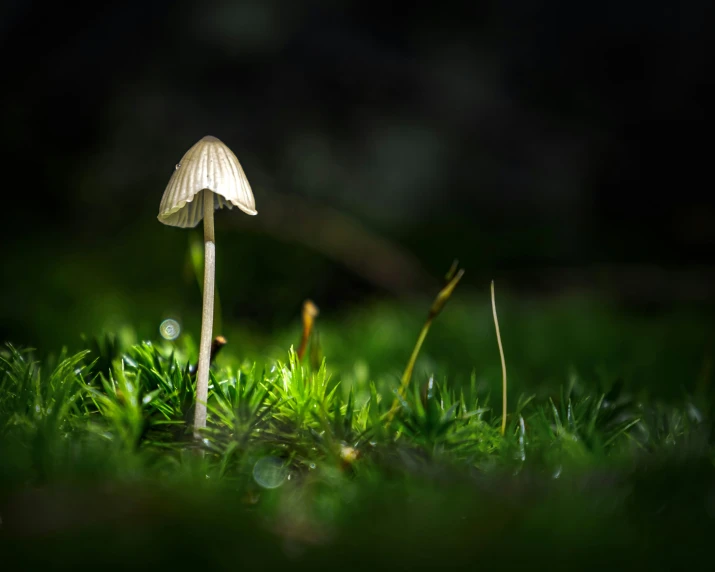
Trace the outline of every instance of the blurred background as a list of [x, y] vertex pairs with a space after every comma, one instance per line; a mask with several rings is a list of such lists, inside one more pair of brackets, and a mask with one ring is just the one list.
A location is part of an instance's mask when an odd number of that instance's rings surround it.
[[[713, 100], [711, 2], [463, 2], [416, 5], [407, 10], [347, 1], [210, 0], [95, 3], [76, 8], [10, 0], [0, 6], [0, 35], [4, 64], [0, 111], [4, 173], [0, 308], [0, 339], [47, 349], [81, 346], [81, 338], [124, 329], [140, 339], [157, 338], [160, 321], [172, 316], [197, 335], [201, 299], [189, 252], [202, 233], [163, 226], [156, 219], [163, 190], [182, 154], [205, 134], [217, 136], [236, 152], [253, 187], [259, 216], [221, 210], [217, 217], [218, 283], [223, 331], [239, 330], [256, 351], [265, 351], [278, 330], [297, 343], [302, 300], [313, 298], [325, 319], [350, 319], [340, 343], [349, 346], [353, 335], [389, 342], [391, 334], [360, 322], [361, 311], [389, 313], [396, 305], [415, 304], [421, 318], [454, 258], [466, 269], [451, 319], [467, 324], [471, 298], [486, 310], [461, 330], [445, 330], [443, 347], [457, 354], [455, 337], [467, 345], [494, 343], [488, 311], [489, 280], [495, 279], [512, 322], [511, 339], [530, 338], [535, 356], [551, 343], [543, 337], [567, 324], [582, 324], [578, 345], [596, 348], [598, 309], [584, 316], [583, 308], [607, 308], [632, 320], [675, 313], [678, 327], [664, 326], [644, 350], [644, 364], [673, 343], [689, 348], [694, 375], [710, 348], [715, 286], [715, 217], [706, 108]], [[612, 342], [615, 364], [619, 345], [654, 331], [651, 322], [641, 322]], [[562, 321], [535, 326], [529, 312], [537, 305]], [[404, 348], [393, 359], [402, 365], [421, 323], [415, 320]], [[574, 340], [574, 331], [559, 332], [559, 341]], [[603, 358], [595, 348], [583, 360]]]

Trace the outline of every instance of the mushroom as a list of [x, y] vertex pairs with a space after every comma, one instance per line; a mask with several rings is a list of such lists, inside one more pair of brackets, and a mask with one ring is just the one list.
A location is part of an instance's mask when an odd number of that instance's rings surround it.
[[207, 135], [190, 148], [177, 165], [169, 181], [161, 201], [158, 219], [163, 224], [185, 228], [193, 228], [204, 218], [204, 276], [202, 322], [196, 384], [196, 402], [194, 420], [194, 437], [199, 439], [199, 430], [206, 426], [206, 408], [212, 339], [215, 281], [214, 209], [237, 207], [247, 214], [256, 216], [255, 203], [251, 188], [240, 164], [233, 152], [221, 140]]

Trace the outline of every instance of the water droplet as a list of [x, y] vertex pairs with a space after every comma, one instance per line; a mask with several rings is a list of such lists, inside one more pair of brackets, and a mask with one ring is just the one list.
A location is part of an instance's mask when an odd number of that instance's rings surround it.
[[257, 484], [263, 488], [272, 489], [281, 486], [286, 479], [289, 478], [288, 471], [281, 459], [269, 456], [259, 459], [254, 466], [253, 471], [253, 477]]
[[316, 468], [316, 464], [314, 463], [310, 463], [308, 468], [312, 470]]
[[179, 170], [181, 168], [181, 164], [180, 163], [175, 165], [175, 170]]
[[166, 319], [160, 324], [159, 331], [161, 335], [164, 339], [171, 340], [175, 340], [179, 335], [181, 331], [180, 324], [176, 320], [170, 319]]

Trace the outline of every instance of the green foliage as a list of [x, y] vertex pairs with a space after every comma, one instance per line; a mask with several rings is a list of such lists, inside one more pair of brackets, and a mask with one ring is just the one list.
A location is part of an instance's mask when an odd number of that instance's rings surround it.
[[55, 359], [48, 360], [44, 370], [50, 373], [43, 375], [42, 369], [29, 351], [20, 352], [8, 344], [0, 356], [0, 442], [13, 444], [14, 448], [32, 468], [33, 475], [40, 480], [44, 480], [59, 469], [58, 458], [70, 447], [72, 434], [83, 427], [83, 419], [80, 411], [86, 371], [92, 367], [83, 365], [87, 350], [68, 357], [64, 351]]
[[[301, 363], [291, 348], [284, 360], [268, 360], [267, 365], [227, 358], [211, 369], [207, 426], [199, 443], [194, 440], [189, 425], [193, 416], [195, 349], [190, 339], [156, 345], [146, 342], [122, 348], [112, 336], [86, 342], [89, 350], [38, 360], [33, 352], [8, 345], [0, 353], [0, 513], [16, 526], [25, 505], [15, 497], [27, 489], [53, 491], [59, 482], [78, 482], [82, 485], [33, 502], [67, 531], [53, 553], [67, 555], [80, 540], [95, 560], [113, 549], [115, 562], [132, 563], [131, 553], [145, 551], [167, 565], [185, 565], [184, 551], [176, 549], [176, 534], [197, 539], [211, 549], [209, 561], [234, 565], [228, 547], [240, 542], [243, 558], [262, 566], [310, 549], [312, 567], [328, 563], [366, 540], [403, 562], [440, 564], [444, 559], [472, 567], [474, 546], [492, 555], [516, 542], [546, 559], [565, 546], [630, 546], [633, 564], [648, 562], [650, 552], [636, 548], [647, 543], [627, 523], [658, 538], [661, 500], [679, 487], [679, 467], [694, 467], [695, 475], [667, 513], [695, 523], [696, 532], [678, 540], [695, 551], [708, 522], [708, 498], [715, 462], [708, 390], [670, 405], [632, 392], [620, 380], [605, 389], [574, 374], [560, 390], [518, 397], [508, 414], [506, 435], [500, 436], [500, 407], [476, 373], [458, 384], [445, 375], [416, 375], [406, 394], [399, 394], [399, 379], [362, 366], [344, 377], [324, 359], [320, 364]], [[14, 535], [14, 547], [26, 566], [52, 567], [34, 543]], [[115, 524], [85, 524], [96, 504]], [[359, 548], [345, 568], [370, 565]], [[49, 515], [54, 506], [80, 523], [78, 528], [65, 516]], [[399, 401], [393, 420], [387, 421], [395, 397]], [[33, 531], [42, 526], [41, 519], [26, 525]], [[76, 492], [92, 486], [87, 500]], [[651, 568], [662, 560], [650, 556]], [[107, 492], [100, 483], [114, 483]]]
[[[522, 397], [509, 417], [507, 435], [499, 436], [500, 416], [492, 409], [489, 396], [480, 391], [474, 374], [468, 385], [452, 386], [431, 376], [419, 386], [416, 382], [404, 397], [395, 389], [385, 397], [371, 380], [343, 391], [340, 382], [331, 378], [325, 359], [317, 370], [300, 363], [292, 348], [285, 361], [276, 361], [267, 371], [247, 362], [242, 367], [228, 366], [212, 370], [208, 407], [208, 426], [200, 443], [194, 442], [188, 429], [192, 415], [194, 383], [184, 348], [169, 345], [162, 349], [147, 342], [135, 345], [108, 362], [105, 355], [92, 356], [88, 350], [69, 356], [64, 353], [40, 366], [30, 353], [7, 345], [0, 358], [0, 442], [21, 443], [35, 479], [49, 478], [53, 466], [69, 467], [72, 456], [82, 455], [82, 448], [102, 443], [107, 455], [114, 454], [128, 463], [151, 473], [152, 467], [185, 462], [187, 452], [204, 449], [204, 463], [216, 478], [245, 478], [258, 458], [273, 456], [297, 477], [319, 465], [355, 470], [402, 466], [404, 471], [426, 463], [469, 468], [537, 466], [550, 471], [569, 466], [592, 466], [627, 454], [654, 453], [681, 444], [696, 444], [710, 454], [711, 443], [706, 416], [689, 401], [681, 408], [637, 401], [618, 382], [607, 392], [589, 392], [575, 379], [558, 394], [543, 400]], [[392, 394], [400, 402], [394, 421], [386, 422]]]

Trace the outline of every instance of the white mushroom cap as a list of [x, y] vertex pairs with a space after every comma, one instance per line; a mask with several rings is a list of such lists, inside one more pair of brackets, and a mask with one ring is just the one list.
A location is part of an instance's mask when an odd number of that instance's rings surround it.
[[204, 213], [203, 202], [207, 196], [212, 198], [216, 209], [226, 206], [230, 209], [235, 206], [249, 215], [257, 214], [254, 197], [250, 185], [238, 160], [231, 150], [217, 138], [207, 135], [190, 148], [180, 161], [170, 179], [161, 201], [158, 221], [168, 225], [189, 228], [194, 227], [202, 220]]

